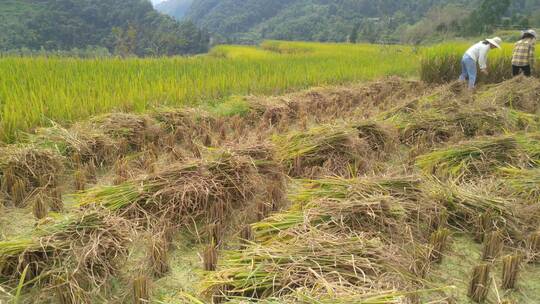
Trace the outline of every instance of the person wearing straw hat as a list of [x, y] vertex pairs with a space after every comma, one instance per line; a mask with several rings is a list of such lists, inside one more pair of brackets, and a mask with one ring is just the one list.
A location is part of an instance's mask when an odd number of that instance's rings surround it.
[[532, 73], [531, 71], [535, 64], [535, 46], [537, 34], [533, 29], [522, 32], [522, 39], [516, 43], [514, 49], [512, 59], [512, 68], [513, 76], [517, 76], [522, 73], [529, 77]]
[[461, 65], [462, 63], [462, 73], [459, 79], [460, 81], [465, 82], [468, 78], [469, 89], [474, 89], [476, 85], [477, 73], [477, 65], [479, 65], [482, 73], [488, 75], [487, 64], [488, 54], [490, 50], [496, 48], [501, 49], [502, 39], [498, 37], [494, 37], [496, 38], [489, 39], [479, 42], [471, 47], [467, 50], [462, 58]]

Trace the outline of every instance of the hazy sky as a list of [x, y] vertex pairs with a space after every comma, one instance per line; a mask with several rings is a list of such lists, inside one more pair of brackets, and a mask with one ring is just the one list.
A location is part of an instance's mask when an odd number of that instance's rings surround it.
[[151, 0], [153, 4], [157, 4], [164, 1], [165, 0]]

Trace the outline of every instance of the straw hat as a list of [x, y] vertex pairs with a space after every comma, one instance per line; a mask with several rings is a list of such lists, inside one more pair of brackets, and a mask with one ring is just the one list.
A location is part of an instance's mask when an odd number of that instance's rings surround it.
[[537, 34], [535, 30], [531, 29], [527, 30], [522, 32], [522, 37], [523, 37], [527, 34], [529, 34], [535, 37], [536, 38], [537, 38]]
[[487, 39], [486, 40], [486, 41], [500, 49], [502, 48], [501, 45], [503, 41], [502, 40], [500, 37], [493, 37], [495, 38]]

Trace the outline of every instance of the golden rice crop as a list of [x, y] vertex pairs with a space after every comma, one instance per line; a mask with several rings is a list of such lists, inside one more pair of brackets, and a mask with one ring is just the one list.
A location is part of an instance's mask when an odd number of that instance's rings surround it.
[[220, 46], [207, 56], [162, 58], [129, 59], [113, 58], [105, 59], [41, 58], [0, 58], [0, 70], [4, 71], [0, 83], [0, 99], [2, 103], [0, 137], [4, 140], [14, 140], [19, 130], [29, 130], [35, 127], [48, 124], [50, 120], [62, 123], [71, 122], [94, 115], [114, 111], [143, 111], [158, 105], [177, 106], [218, 99], [234, 94], [243, 95], [255, 93], [274, 94], [309, 86], [371, 79], [385, 75], [413, 75], [416, 69], [416, 58], [411, 48], [403, 46], [390, 46], [304, 43], [300, 42], [276, 42], [275, 44], [294, 49], [309, 47], [309, 52], [295, 53], [283, 53], [261, 50], [255, 47], [229, 46]]

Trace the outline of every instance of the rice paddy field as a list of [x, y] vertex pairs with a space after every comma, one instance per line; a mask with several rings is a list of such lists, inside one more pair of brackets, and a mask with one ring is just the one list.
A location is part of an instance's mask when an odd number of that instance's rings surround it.
[[413, 76], [418, 69], [418, 61], [412, 48], [400, 46], [388, 46], [275, 42], [266, 42], [260, 47], [232, 46], [218, 46], [207, 55], [188, 58], [110, 59], [20, 58], [0, 58], [0, 139], [13, 142], [19, 131], [27, 131], [39, 126], [50, 125], [50, 121], [69, 123], [95, 115], [116, 110], [141, 112], [161, 105], [176, 106], [205, 102], [218, 101], [230, 95], [265, 94], [276, 94], [317, 85], [335, 84], [374, 79], [386, 75]]
[[[0, 303], [71, 303], [292, 304], [540, 303], [540, 80], [535, 78], [489, 79], [472, 93], [460, 83], [418, 79], [424, 69], [447, 61], [434, 61], [435, 49], [416, 50], [405, 47], [326, 45], [303, 43], [268, 42], [259, 47], [221, 46], [207, 56], [179, 59], [110, 59], [81, 61], [73, 59], [3, 58], [0, 62], [22, 75], [36, 73], [28, 67], [38, 65], [43, 73], [56, 73], [54, 77], [27, 76], [27, 89], [18, 87], [21, 103], [36, 92], [34, 102], [42, 104], [34, 122], [23, 113], [12, 124], [0, 149]], [[217, 66], [231, 68], [228, 75], [218, 73]], [[371, 60], [386, 53], [383, 65]], [[194, 90], [176, 85], [187, 80]], [[97, 87], [85, 87], [92, 79]], [[94, 73], [81, 72], [90, 67]]]

